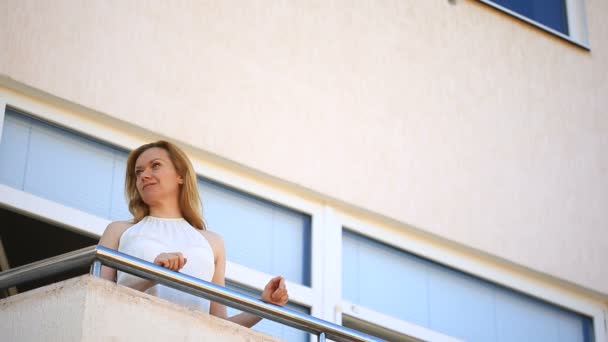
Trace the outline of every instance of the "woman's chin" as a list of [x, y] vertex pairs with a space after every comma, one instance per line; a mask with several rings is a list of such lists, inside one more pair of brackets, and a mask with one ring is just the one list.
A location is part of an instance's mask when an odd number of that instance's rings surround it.
[[148, 206], [157, 204], [161, 202], [160, 200], [161, 196], [159, 196], [156, 194], [144, 193], [142, 197], [143, 202], [147, 204]]

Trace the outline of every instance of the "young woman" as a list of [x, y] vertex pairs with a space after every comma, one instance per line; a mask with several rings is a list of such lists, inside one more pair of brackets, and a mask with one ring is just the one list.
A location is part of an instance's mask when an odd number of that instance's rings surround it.
[[[225, 287], [225, 269], [226, 257], [223, 239], [219, 235], [208, 230], [202, 216], [202, 211], [196, 176], [191, 163], [187, 156], [175, 145], [166, 141], [157, 141], [140, 147], [130, 153], [127, 163], [125, 191], [129, 202], [129, 209], [134, 217], [133, 221], [125, 222], [113, 222], [107, 227], [98, 244], [154, 263], [163, 267], [199, 278]], [[101, 277], [189, 307], [193, 307], [250, 328], [262, 319], [257, 316], [249, 313], [243, 313], [227, 318], [227, 311], [224, 305], [195, 296], [107, 267], [102, 267]], [[284, 278], [279, 276], [270, 280], [263, 292], [261, 298], [265, 302], [283, 306], [289, 300]]]

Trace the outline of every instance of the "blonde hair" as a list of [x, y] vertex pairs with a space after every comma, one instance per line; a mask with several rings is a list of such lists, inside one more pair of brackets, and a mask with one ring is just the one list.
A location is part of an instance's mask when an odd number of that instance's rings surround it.
[[199, 193], [197, 183], [197, 178], [192, 165], [189, 159], [185, 153], [175, 145], [167, 141], [161, 140], [143, 145], [131, 152], [128, 157], [127, 164], [125, 182], [125, 195], [129, 204], [129, 211], [133, 214], [135, 224], [149, 214], [149, 206], [144, 202], [139, 193], [136, 186], [135, 164], [139, 156], [145, 151], [151, 148], [161, 148], [167, 151], [168, 155], [176, 170], [177, 174], [184, 178], [180, 188], [178, 202], [181, 213], [185, 220], [190, 223], [193, 227], [203, 230], [207, 229], [202, 213], [202, 202]]

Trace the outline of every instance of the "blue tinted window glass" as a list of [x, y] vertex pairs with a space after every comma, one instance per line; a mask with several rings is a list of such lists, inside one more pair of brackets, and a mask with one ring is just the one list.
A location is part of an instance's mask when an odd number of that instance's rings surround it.
[[590, 318], [504, 287], [430, 261], [354, 233], [344, 230], [343, 239], [343, 296], [347, 300], [379, 312], [467, 341], [575, 341], [588, 342], [593, 341], [592, 322]]
[[8, 110], [5, 115], [0, 143], [0, 183], [22, 190], [23, 188], [29, 143], [32, 124], [30, 119], [26, 117], [14, 115]]
[[566, 7], [564, 0], [492, 0], [492, 2], [544, 25], [564, 34], [568, 36], [568, 27]]
[[0, 143], [0, 182], [47, 199], [102, 217], [128, 219], [130, 215], [125, 216], [127, 205], [123, 195], [124, 175], [115, 170], [127, 152], [89, 138], [8, 109], [5, 114], [2, 136]]
[[204, 206], [204, 215], [211, 231], [216, 231], [224, 238], [227, 252], [227, 259], [251, 268], [275, 275], [282, 275], [288, 280], [305, 285], [310, 285], [311, 219], [309, 215], [298, 212], [205, 179], [199, 179], [199, 187]]

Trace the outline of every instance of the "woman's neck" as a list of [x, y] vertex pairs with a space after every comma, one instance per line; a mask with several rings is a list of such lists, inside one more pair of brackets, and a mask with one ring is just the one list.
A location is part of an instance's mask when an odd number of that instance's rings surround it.
[[183, 217], [180, 209], [177, 203], [167, 204], [168, 203], [163, 203], [158, 205], [149, 206], [149, 215], [152, 216], [162, 218], [181, 218]]

